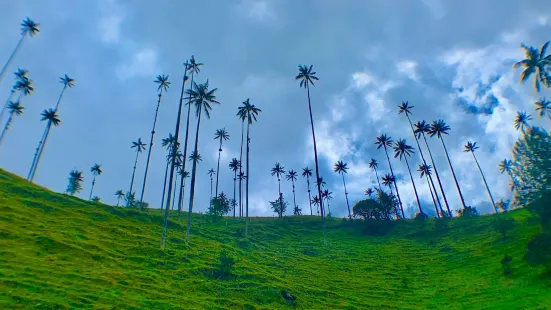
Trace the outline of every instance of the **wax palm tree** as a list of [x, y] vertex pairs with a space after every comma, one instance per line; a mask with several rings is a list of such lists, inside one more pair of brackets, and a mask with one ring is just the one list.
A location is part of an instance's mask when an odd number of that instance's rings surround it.
[[498, 210], [495, 203], [492, 195], [487, 182], [485, 178], [484, 174], [481, 168], [475, 155], [475, 150], [479, 148], [480, 147], [476, 146], [476, 142], [474, 142], [468, 141], [466, 145], [464, 147], [464, 152], [471, 152], [484, 182], [484, 183], [493, 206], [496, 213], [498, 212]]
[[[417, 139], [423, 138], [429, 154], [431, 161], [439, 186], [449, 216], [451, 216], [451, 211], [444, 191], [443, 186], [438, 173], [429, 145], [425, 134], [430, 134], [430, 125], [423, 120], [418, 122], [414, 125], [415, 127], [415, 134], [417, 135]], [[431, 177], [431, 181], [436, 193], [436, 189]], [[441, 203], [440, 206], [442, 208]]]
[[150, 143], [149, 147], [144, 176], [142, 188], [140, 198], [140, 202], [143, 202], [143, 198], [144, 196], [147, 178], [149, 165], [151, 154], [153, 148], [153, 144], [158, 113], [162, 97], [163, 91], [166, 92], [170, 86], [171, 82], [168, 81], [169, 77], [168, 75], [158, 75], [154, 83], [158, 84], [157, 90], [158, 92], [158, 99], [154, 117], [153, 127], [152, 127]]
[[[46, 109], [41, 113], [42, 119], [41, 117], [41, 121], [47, 121], [47, 124], [45, 130], [41, 139], [35, 152], [32, 165], [38, 160], [37, 157], [39, 156], [42, 143], [47, 141], [43, 138], [46, 136], [50, 129], [52, 125], [56, 128], [61, 122], [61, 121], [56, 113], [54, 109]], [[31, 176], [31, 172], [33, 172], [33, 166], [31, 166], [31, 170], [28, 177], [28, 180], [32, 182]]]
[[528, 121], [532, 120], [532, 116], [528, 114], [525, 112], [517, 112], [517, 114], [514, 121], [514, 125], [515, 129], [519, 130], [519, 129], [524, 133], [528, 127], [529, 130], [530, 126], [528, 122]]
[[[399, 111], [398, 114], [404, 114], [406, 117], [410, 126], [411, 131], [414, 137], [423, 165], [427, 165], [422, 149], [420, 146], [419, 140], [410, 117], [412, 114], [411, 110], [415, 107], [409, 104], [407, 101], [401, 103], [398, 107]], [[437, 209], [436, 203], [441, 206], [437, 191], [436, 193], [435, 191], [436, 197], [431, 193], [432, 198], [435, 209]], [[432, 176], [427, 174], [426, 177], [427, 183], [430, 189], [432, 181]], [[437, 214], [438, 216], [438, 211]]]
[[285, 171], [283, 166], [282, 166], [278, 163], [276, 163], [274, 167], [271, 170], [271, 175], [274, 176], [274, 174], [277, 178], [278, 182], [278, 193], [280, 201], [282, 200], [282, 196], [280, 184], [280, 179], [283, 174], [283, 176], [285, 175]]
[[[447, 135], [450, 128], [443, 120], [433, 121], [430, 127], [429, 135], [432, 137], [437, 136], [441, 142], [445, 152], [455, 183], [460, 197], [463, 209], [467, 208], [466, 207], [464, 199], [457, 179], [446, 147], [443, 139], [443, 135]], [[451, 215], [451, 211], [449, 214]]]
[[247, 100], [243, 102], [243, 106], [238, 107], [238, 111], [237, 116], [241, 119], [247, 121], [247, 131], [246, 138], [247, 142], [246, 147], [246, 173], [247, 177], [245, 180], [245, 196], [246, 204], [245, 208], [246, 216], [246, 223], [245, 236], [248, 237], [248, 230], [249, 218], [248, 214], [249, 198], [249, 191], [250, 169], [249, 165], [250, 143], [250, 127], [254, 121], [256, 123], [258, 114], [263, 111], [251, 104], [248, 97]]
[[70, 172], [69, 177], [69, 182], [65, 192], [69, 194], [70, 195], [74, 195], [82, 190], [82, 184], [83, 180], [82, 171], [79, 171], [75, 169], [74, 169]]
[[118, 190], [115, 192], [115, 196], [117, 196], [117, 206], [119, 206], [120, 202], [120, 200], [124, 198], [125, 196], [125, 194], [123, 190]]
[[[244, 172], [245, 171], [241, 171], [238, 175], [238, 177], [240, 184], [244, 181], [245, 181], [247, 177], [246, 176]], [[243, 206], [242, 204], [238, 207], [240, 207], [240, 217], [244, 216], [243, 215]], [[240, 193], [239, 194], [241, 198], [243, 195], [243, 187], [241, 186], [240, 185], [239, 190]]]
[[[320, 179], [319, 169], [316, 140], [315, 136], [314, 123], [312, 112], [310, 96], [310, 90], [309, 92], [310, 85], [315, 86], [314, 81], [320, 80], [316, 76], [316, 72], [312, 71], [313, 66], [299, 65], [299, 72], [295, 79], [300, 81], [300, 87], [305, 88], [307, 92], [308, 104], [310, 119], [314, 151], [314, 155], [316, 174], [316, 179]], [[320, 199], [320, 206], [322, 221], [324, 216], [323, 209], [323, 203]], [[318, 183], [318, 197], [321, 197], [322, 192], [321, 187]]]
[[295, 187], [294, 183], [297, 179], [297, 172], [293, 170], [289, 170], [286, 176], [286, 179], [291, 181], [292, 183], [293, 199], [294, 203], [294, 207], [295, 211], [297, 209], [295, 191]]
[[325, 199], [327, 203], [328, 215], [329, 217], [331, 214], [329, 201], [333, 198], [332, 195], [332, 191], [331, 193], [328, 189], [324, 189], [322, 192], [322, 199]]
[[[172, 153], [173, 158], [171, 161], [171, 165], [168, 184], [168, 191], [167, 199], [165, 207], [162, 235], [161, 242], [161, 249], [164, 250], [166, 238], [168, 223], [168, 219], [170, 207], [170, 198], [172, 191], [172, 182], [174, 178], [175, 170], [175, 162], [174, 158], [176, 155], [176, 147]], [[180, 146], [179, 140], [180, 122], [183, 102], [184, 96], [185, 84], [188, 79], [187, 73], [189, 68], [189, 63], [187, 60], [184, 64], [185, 69], [184, 74], [182, 81], [182, 85], [181, 92], [179, 99], [178, 110], [177, 114], [175, 131], [174, 140], [174, 145], [178, 147]], [[185, 143], [185, 151], [187, 151], [187, 140]], [[181, 168], [186, 171], [185, 167]], [[186, 162], [184, 159], [184, 164]], [[185, 158], [185, 156], [182, 157]]]
[[411, 156], [414, 152], [414, 148], [406, 144], [406, 140], [404, 139], [399, 139], [399, 140], [395, 142], [394, 150], [395, 154], [394, 156], [395, 158], [399, 158], [400, 160], [404, 159], [406, 163], [414, 191], [416, 198], [419, 210], [419, 213], [424, 214], [425, 214], [422, 209], [414, 181], [409, 164], [407, 158]]
[[[32, 182], [37, 171], [39, 166], [41, 157], [45, 147], [46, 146], [52, 123], [48, 121], [48, 126], [44, 134], [42, 139], [39, 143], [39, 149], [31, 166], [31, 169], [28, 176], [28, 181]], [[53, 108], [54, 113], [58, 113], [59, 106], [64, 93], [67, 88], [73, 88], [75, 80], [69, 77], [65, 74], [64, 76], [59, 78], [61, 83], [64, 85], [56, 103], [54, 110]]]
[[32, 37], [36, 36], [40, 31], [38, 22], [36, 23], [28, 17], [20, 23], [21, 29], [21, 36], [15, 48], [9, 57], [7, 61], [0, 71], [0, 85], [2, 81], [6, 71], [16, 55], [22, 44], [24, 40], [27, 36]]
[[185, 179], [190, 177], [190, 173], [188, 171], [184, 171], [183, 168], [183, 164], [182, 167], [178, 172], [179, 175], [181, 180], [183, 181], [183, 186], [180, 187], [180, 191], [179, 196], [180, 194], [181, 199], [179, 199], [178, 210], [178, 219], [180, 220], [182, 208], [183, 208], [184, 195], [185, 183]]
[[316, 194], [312, 199], [311, 202], [311, 204], [318, 207], [317, 212], [319, 216], [320, 214], [320, 200]]
[[[420, 172], [420, 178], [426, 177], [428, 178], [432, 173], [431, 171], [433, 166], [424, 164], [419, 164], [417, 171]], [[442, 204], [439, 204], [440, 210], [439, 212], [438, 208], [436, 204], [434, 204], [437, 217], [441, 218], [440, 217], [440, 214], [441, 215], [445, 217], [445, 213], [441, 205]], [[431, 194], [433, 200], [434, 202], [434, 193], [436, 193], [436, 189], [434, 185], [434, 182], [430, 182], [432, 183], [429, 183], [429, 190]]]
[[537, 114], [542, 118], [546, 117], [550, 119], [551, 119], [551, 101], [544, 98], [543, 98], [533, 104], [537, 105], [535, 110], [539, 113]]
[[341, 159], [334, 164], [334, 172], [340, 174], [342, 177], [345, 195], [346, 200], [348, 209], [349, 217], [350, 218], [352, 218], [351, 212], [349, 204], [348, 195], [346, 188], [346, 185], [344, 176], [347, 172], [348, 168], [346, 163], [344, 163]]
[[385, 152], [388, 162], [391, 173], [392, 179], [393, 177], [394, 182], [393, 182], [396, 193], [396, 195], [398, 199], [399, 207], [401, 212], [402, 218], [406, 218], [405, 217], [401, 200], [395, 179], [387, 148], [392, 146], [392, 139], [385, 134], [383, 134], [376, 138], [376, 140], [375, 144], [377, 145], [377, 149], [383, 148]]
[[[190, 89], [186, 92], [192, 97], [190, 104], [194, 104], [196, 108], [197, 124], [194, 150], [192, 154], [198, 154], [199, 132], [202, 112], [204, 112], [207, 119], [210, 119], [211, 104], [221, 104], [216, 99], [216, 94], [217, 88], [209, 89], [208, 79], [204, 84], [197, 85], [195, 82], [193, 83], [195, 90]], [[187, 231], [186, 238], [186, 244], [188, 244], [191, 231], [191, 216], [193, 208], [195, 190], [196, 172], [198, 161], [194, 159], [191, 174], [191, 179], [190, 196]]]
[[[394, 196], [392, 188], [393, 183], [395, 183], [395, 178], [394, 176], [390, 174], [387, 174], [382, 177], [383, 182], [381, 183], [385, 186], [389, 186], [387, 187], [389, 188], [391, 197], [395, 197]], [[400, 217], [398, 211], [399, 208], [394, 203], [394, 208], [396, 218], [399, 219]], [[394, 202], [396, 201], [394, 200], [393, 200]]]
[[145, 150], [146, 146], [142, 141], [139, 137], [137, 141], [133, 141], [132, 144], [131, 148], [135, 149], [136, 151], [136, 155], [134, 164], [132, 177], [131, 180], [129, 193], [133, 194], [133, 187], [135, 174], [138, 158], [139, 154], [143, 151]]
[[90, 200], [92, 199], [92, 195], [95, 184], [96, 177], [102, 174], [102, 172], [101, 165], [100, 165], [96, 163], [96, 164], [93, 165], [90, 170], [93, 175], [93, 179], [89, 197], [89, 201]]
[[371, 188], [367, 188], [364, 192], [364, 194], [368, 196], [369, 198], [373, 198], [372, 197], [374, 193], [374, 190]]
[[4, 114], [8, 107], [8, 105], [12, 100], [14, 94], [18, 91], [20, 91], [19, 101], [21, 102], [21, 98], [24, 94], [26, 96], [31, 94], [34, 89], [32, 86], [32, 81], [28, 79], [28, 70], [18, 68], [14, 73], [15, 77], [15, 81], [13, 86], [5, 103], [0, 114], [0, 120], [2, 120]]
[[161, 211], [163, 210], [165, 194], [166, 194], [166, 189], [168, 173], [169, 166], [171, 162], [174, 157], [173, 152], [179, 152], [177, 147], [175, 148], [175, 141], [174, 137], [170, 132], [167, 138], [162, 139], [162, 147], [166, 147], [168, 152], [167, 156], [166, 157], [166, 164], [164, 180], [163, 192], [161, 204]]
[[[234, 176], [233, 180], [234, 182], [233, 195], [233, 201], [235, 204], [236, 200], [236, 189], [237, 173], [240, 168], [241, 165], [239, 160], [237, 158], [233, 158], [230, 163], [229, 166], [230, 169], [234, 172]], [[233, 215], [234, 219], [236, 217], [236, 213], [235, 206], [233, 206]]]
[[206, 173], [209, 175], [210, 179], [210, 196], [209, 200], [212, 204], [212, 200], [213, 182], [213, 176], [217, 174], [216, 173], [212, 168]]
[[513, 176], [512, 171], [513, 167], [513, 163], [511, 160], [505, 159], [500, 162], [498, 166], [501, 174], [505, 172], [508, 174], [512, 181], [511, 191], [515, 190], [514, 189], [519, 187], [519, 183], [517, 179]]
[[225, 128], [220, 129], [216, 130], [214, 139], [220, 141], [218, 159], [216, 174], [216, 186], [215, 195], [217, 198], [218, 194], [219, 174], [220, 158], [222, 150], [222, 145], [223, 141], [227, 141], [230, 137], [228, 133], [226, 132]]
[[546, 55], [546, 50], [550, 43], [549, 41], [542, 45], [540, 50], [534, 47], [521, 44], [523, 50], [526, 58], [518, 62], [513, 65], [513, 69], [523, 67], [520, 77], [520, 83], [523, 83], [531, 77], [535, 72], [534, 83], [534, 88], [538, 93], [540, 90], [540, 81], [545, 87], [550, 87], [550, 77], [545, 68], [551, 64], [551, 55]]
[[[181, 176], [183, 170], [182, 166], [183, 166], [184, 159], [183, 156], [177, 156], [174, 164], [176, 173], [174, 180], [174, 190], [172, 194], [171, 211], [175, 209], [174, 208], [176, 203], [176, 197], [178, 180], [178, 176]], [[179, 155], [182, 153], [178, 154]]]
[[311, 215], [313, 215], [312, 205], [311, 192], [310, 187], [310, 183], [309, 179], [312, 175], [312, 171], [310, 168], [306, 167], [304, 168], [303, 169], [302, 176], [306, 178], [307, 182], [307, 186], [309, 199], [309, 204], [311, 212]]
[[378, 164], [376, 160], [372, 158], [370, 162], [369, 163], [369, 168], [373, 169], [375, 171], [377, 180], [378, 181], [379, 189], [380, 190], [382, 190], [380, 181], [378, 176], [377, 167], [378, 169]]
[[3, 129], [0, 135], [0, 145], [5, 135], [5, 134], [8, 130], [10, 125], [11, 125], [14, 116], [18, 116], [23, 114], [24, 107], [22, 107], [19, 101], [15, 102], [10, 101], [7, 108], [9, 112], [9, 116]]

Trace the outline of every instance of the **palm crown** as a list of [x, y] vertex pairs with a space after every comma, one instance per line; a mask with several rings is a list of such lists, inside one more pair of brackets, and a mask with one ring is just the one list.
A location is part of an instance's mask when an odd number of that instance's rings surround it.
[[121, 190], [117, 190], [115, 193], [115, 195], [119, 198], [123, 198], [125, 195], [123, 191]]
[[377, 169], [378, 168], [378, 164], [376, 160], [375, 159], [371, 159], [371, 161], [369, 163], [369, 168], [373, 169]]
[[550, 118], [551, 118], [551, 101], [547, 100], [544, 98], [543, 98], [538, 101], [535, 102], [536, 108], [535, 110], [539, 112], [539, 116], [541, 117], [545, 117], [546, 116]]
[[101, 165], [100, 165], [96, 163], [96, 164], [93, 165], [90, 170], [93, 175], [101, 175], [102, 173]]
[[391, 147], [393, 141], [392, 140], [392, 139], [385, 134], [383, 134], [376, 138], [376, 140], [375, 144], [377, 145], [377, 149], [379, 149], [382, 147]]
[[193, 151], [188, 158], [191, 161], [197, 162], [202, 161], [202, 159], [201, 155], [197, 152]]
[[40, 24], [36, 23], [28, 17], [26, 19], [21, 22], [21, 34], [24, 35], [28, 35], [32, 37], [36, 35], [40, 32], [39, 25]]
[[276, 175], [278, 178], [279, 179], [281, 175], [285, 174], [285, 171], [283, 166], [282, 166], [278, 163], [276, 163], [274, 167], [271, 170], [271, 174], [272, 176]]
[[369, 196], [370, 197], [373, 195], [374, 191], [372, 188], [369, 188], [364, 191], [365, 195]]
[[15, 74], [17, 80], [21, 80], [25, 78], [27, 78], [29, 71], [25, 69], [18, 68], [14, 73], [14, 76]]
[[143, 143], [141, 139], [142, 138], [138, 138], [138, 140], [133, 142], [131, 148], [136, 148], [137, 152], [139, 153], [145, 150], [146, 144]]
[[16, 82], [14, 86], [14, 89], [20, 91], [26, 96], [30, 95], [34, 90], [33, 86], [32, 85], [32, 80], [30, 80], [25, 77]]
[[514, 121], [514, 125], [515, 129], [519, 130], [519, 129], [524, 132], [526, 128], [528, 128], [530, 127], [528, 123], [528, 121], [532, 120], [532, 119], [531, 115], [530, 115], [525, 112], [517, 112], [517, 114]]
[[414, 106], [410, 106], [408, 102], [409, 101], [404, 101], [406, 102], [402, 102], [401, 105], [398, 105], [399, 110], [398, 114], [404, 113], [406, 115], [410, 115], [411, 113], [411, 109], [415, 107]]
[[203, 84], [197, 84], [194, 82], [194, 89], [189, 89], [185, 92], [191, 97], [191, 103], [195, 104], [196, 108], [196, 117], [203, 109], [208, 119], [210, 117], [210, 110], [212, 109], [211, 104], [220, 104], [220, 102], [216, 101], [216, 97], [215, 92], [217, 91], [217, 87], [209, 91], [209, 84], [208, 80]]
[[58, 126], [61, 122], [61, 121], [58, 117], [55, 110], [51, 108], [50, 109], [44, 110], [43, 111], [41, 114], [42, 117], [41, 120], [42, 121], [48, 120], [50, 122], [55, 126]]
[[153, 82], [158, 84], [158, 86], [157, 90], [160, 91], [162, 90], [166, 92], [170, 86], [171, 84], [172, 83], [168, 81], [169, 77], [168, 75], [158, 75], [155, 81]]
[[293, 170], [290, 170], [286, 176], [287, 181], [288, 180], [295, 181], [297, 180], [297, 172]]
[[200, 71], [200, 66], [204, 65], [202, 64], [204, 63], [197, 63], [193, 55], [192, 55], [186, 69], [187, 72], [192, 72], [196, 74], [198, 74]]
[[499, 163], [499, 168], [501, 173], [508, 172], [511, 170], [513, 162], [511, 160], [505, 159]]
[[20, 105], [20, 102], [18, 101], [15, 102], [9, 101], [7, 108], [10, 113], [12, 113], [16, 115], [20, 115], [23, 114], [24, 107]]
[[207, 173], [212, 179], [212, 176], [216, 175], [216, 173], [214, 169], [212, 167]]
[[304, 168], [303, 169], [302, 176], [305, 177], [311, 177], [312, 175], [312, 170], [310, 168], [306, 167]]
[[262, 113], [261, 109], [257, 108], [253, 105], [250, 104], [250, 101], [248, 97], [243, 103], [243, 106], [239, 107], [238, 106], [238, 111], [237, 116], [238, 116], [240, 120], [245, 121], [243, 120], [248, 120], [248, 124], [252, 124], [253, 120], [257, 121], [256, 117], [261, 111]]
[[332, 198], [332, 192], [331, 192], [327, 189], [326, 189], [322, 191], [322, 198], [326, 199], [327, 200], [331, 200]]
[[414, 148], [408, 145], [407, 144], [405, 139], [399, 139], [399, 140], [395, 142], [394, 151], [395, 153], [394, 158], [399, 157], [401, 161], [404, 156], [411, 156], [414, 152]]
[[473, 152], [473, 154], [475, 150], [479, 148], [476, 144], [476, 142], [474, 142], [468, 141], [464, 147], [464, 152]]
[[214, 139], [216, 140], [220, 140], [221, 143], [223, 139], [224, 140], [228, 140], [230, 137], [225, 128], [221, 129], [216, 130]]
[[418, 121], [418, 122], [414, 124], [415, 128], [414, 133], [416, 134], [417, 138], [421, 138], [422, 135], [426, 133], [430, 133], [430, 125], [428, 124], [423, 120], [424, 121]]
[[233, 158], [230, 163], [229, 166], [231, 170], [235, 172], [235, 171], [239, 170], [240, 166], [241, 165], [239, 160], [237, 158]]
[[347, 163], [345, 163], [341, 160], [338, 161], [338, 162], [334, 164], [334, 172], [341, 174], [346, 174], [348, 169], [350, 169], [347, 167]]
[[71, 178], [77, 181], [83, 181], [82, 171], [74, 170], [73, 169], [70, 173], [70, 178]]
[[72, 88], [74, 85], [75, 80], [71, 78], [66, 74], [63, 75], [65, 76], [58, 78], [60, 79], [60, 83], [63, 83], [65, 88], [66, 87]]
[[517, 69], [517, 68], [522, 66], [524, 69], [520, 76], [520, 82], [523, 83], [530, 78], [533, 73], [537, 74], [534, 78], [534, 88], [538, 93], [540, 90], [540, 81], [547, 87], [551, 86], [549, 85], [551, 77], [549, 75], [546, 71], [546, 67], [551, 64], [551, 55], [545, 56], [547, 47], [549, 46], [550, 42], [548, 41], [539, 50], [531, 46], [528, 46], [524, 44], [521, 44], [521, 47], [524, 51], [525, 57], [526, 58], [518, 62], [513, 65], [513, 69]]
[[300, 65], [298, 66], [299, 70], [299, 74], [296, 76], [295, 80], [300, 80], [300, 87], [303, 88], [301, 87], [307, 88], [309, 84], [310, 85], [315, 86], [314, 81], [320, 80], [315, 76], [316, 72], [312, 72], [313, 65], [308, 66], [304, 65]]
[[382, 177], [383, 183], [383, 185], [388, 186], [395, 182], [395, 177], [394, 177], [390, 174], [386, 174], [386, 175]]
[[420, 172], [420, 176], [421, 178], [425, 176], [426, 175], [430, 176], [431, 175], [432, 175], [431, 169], [432, 171], [432, 167], [431, 165], [423, 164], [419, 164], [417, 171]]
[[436, 121], [432, 121], [434, 122], [430, 125], [429, 134], [432, 138], [435, 134], [440, 139], [443, 134], [447, 135], [450, 128], [443, 120], [438, 120]]

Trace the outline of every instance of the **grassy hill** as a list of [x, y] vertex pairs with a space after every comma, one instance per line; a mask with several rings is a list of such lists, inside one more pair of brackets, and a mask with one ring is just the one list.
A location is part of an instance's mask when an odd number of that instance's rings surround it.
[[[0, 309], [53, 308], [235, 309], [365, 309], [369, 308], [428, 309], [547, 309], [551, 303], [551, 281], [543, 275], [543, 269], [529, 267], [523, 259], [527, 242], [538, 231], [537, 222], [528, 211], [520, 210], [498, 215], [427, 222], [401, 221], [384, 236], [367, 236], [364, 223], [330, 219], [327, 225], [327, 246], [323, 246], [320, 220], [314, 217], [256, 218], [251, 221], [249, 243], [243, 237], [244, 221], [225, 218], [214, 224], [207, 216], [195, 215], [190, 246], [185, 245], [185, 222], [171, 221], [166, 251], [159, 251], [162, 216], [155, 209], [145, 212], [93, 203], [46, 190], [0, 170]], [[213, 275], [223, 248], [236, 261], [231, 276], [217, 280]], [[505, 240], [492, 223], [503, 217], [515, 219], [515, 225]], [[501, 261], [506, 253], [513, 257], [512, 274], [505, 277]], [[281, 294], [282, 289], [297, 297], [295, 302], [286, 301]]]

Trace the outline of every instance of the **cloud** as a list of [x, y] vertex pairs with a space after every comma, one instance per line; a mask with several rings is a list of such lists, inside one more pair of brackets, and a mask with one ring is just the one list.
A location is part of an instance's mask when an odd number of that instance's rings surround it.
[[120, 41], [120, 30], [122, 22], [126, 19], [125, 9], [115, 0], [100, 0], [99, 5], [101, 13], [100, 18], [97, 25], [97, 30], [100, 36], [100, 40], [104, 43], [109, 44], [118, 44]]
[[156, 50], [148, 48], [144, 48], [134, 53], [128, 63], [119, 65], [116, 69], [116, 74], [119, 79], [124, 80], [136, 77], [151, 77], [156, 73], [158, 64], [157, 65], [158, 58]]
[[399, 72], [403, 74], [410, 79], [417, 82], [419, 81], [419, 77], [416, 70], [417, 66], [417, 62], [409, 60], [404, 60], [406, 61], [401, 61], [396, 63], [396, 67], [398, 71]]
[[272, 3], [266, 0], [243, 0], [235, 7], [240, 15], [245, 16], [249, 20], [256, 23], [265, 24], [272, 24], [276, 21], [276, 17], [274, 9]]

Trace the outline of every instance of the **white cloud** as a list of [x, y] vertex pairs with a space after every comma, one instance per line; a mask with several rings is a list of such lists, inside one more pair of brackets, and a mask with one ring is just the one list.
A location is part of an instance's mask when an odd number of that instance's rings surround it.
[[251, 21], [258, 23], [265, 24], [272, 24], [276, 21], [276, 17], [274, 9], [272, 3], [266, 0], [242, 0], [236, 7], [237, 12]]
[[126, 19], [125, 9], [115, 0], [100, 0], [99, 3], [101, 14], [100, 20], [98, 21], [97, 28], [100, 38], [103, 43], [110, 44], [118, 44], [120, 40], [120, 30], [122, 22]]
[[119, 65], [116, 70], [116, 74], [119, 79], [124, 80], [135, 77], [149, 77], [154, 75], [157, 69], [157, 62], [158, 58], [157, 53], [154, 49], [144, 48], [134, 53], [129, 62], [125, 64]]
[[406, 61], [400, 61], [396, 63], [396, 67], [398, 71], [406, 76], [410, 79], [414, 81], [419, 81], [419, 77], [417, 73], [417, 68], [418, 64], [414, 61], [408, 60], [404, 60]]

